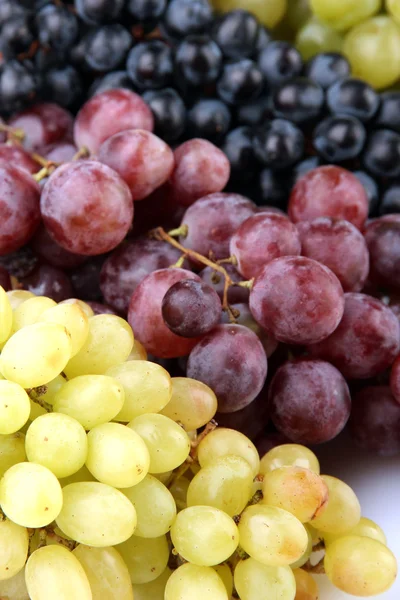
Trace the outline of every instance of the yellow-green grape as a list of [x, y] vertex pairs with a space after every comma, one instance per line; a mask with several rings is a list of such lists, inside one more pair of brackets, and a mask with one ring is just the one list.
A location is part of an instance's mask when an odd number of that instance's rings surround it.
[[64, 547], [53, 545], [40, 548], [33, 553], [28, 560], [25, 571], [26, 584], [31, 600], [70, 600], [74, 598], [81, 600], [92, 600], [92, 593], [90, 587], [89, 581], [82, 566], [76, 557]]
[[84, 465], [80, 470], [68, 477], [60, 479], [60, 483], [63, 488], [71, 483], [88, 482], [97, 481], [90, 472], [85, 465]]
[[245, 8], [248, 11], [254, 14], [260, 21], [264, 25], [269, 28], [275, 27], [282, 20], [287, 8], [287, 0], [246, 0], [244, 4], [244, 0], [213, 0], [212, 2], [216, 10], [223, 12], [226, 12], [232, 10]]
[[305, 553], [308, 543], [308, 534], [301, 522], [289, 512], [276, 507], [257, 504], [246, 508], [243, 512], [239, 523], [240, 545], [254, 559], [264, 564], [273, 566], [290, 565], [299, 559]]
[[61, 375], [59, 375], [45, 385], [36, 389], [35, 388], [30, 391], [30, 396], [31, 400], [30, 405], [31, 408], [29, 418], [32, 421], [44, 414], [48, 414], [46, 410], [32, 399], [37, 399], [53, 406], [54, 400], [56, 394], [66, 382], [66, 379]]
[[182, 464], [188, 456], [190, 451], [190, 441], [186, 432], [176, 423], [164, 415], [156, 414], [145, 414], [137, 417], [127, 426], [134, 430], [143, 439], [148, 449], [150, 456], [150, 473], [163, 473], [176, 468]]
[[187, 495], [189, 486], [191, 482], [187, 477], [181, 476], [173, 482], [169, 488], [170, 491], [173, 496], [176, 506], [177, 510], [182, 510], [187, 507]]
[[166, 486], [170, 482], [173, 471], [171, 470], [163, 473], [155, 474], [153, 476]]
[[28, 420], [31, 410], [30, 399], [26, 392], [19, 384], [5, 380], [0, 380], [0, 434], [5, 435], [11, 434], [16, 432], [23, 427]]
[[397, 572], [397, 565], [395, 556], [384, 544], [372, 538], [357, 536], [346, 536], [335, 541], [327, 547], [324, 562], [326, 575], [334, 585], [346, 593], [357, 596], [374, 596], [382, 593], [391, 587], [395, 580]]
[[172, 573], [172, 570], [167, 567], [160, 576], [156, 579], [148, 583], [140, 584], [134, 584], [133, 587], [134, 596], [134, 600], [164, 600], [165, 588], [168, 580]]
[[0, 580], [10, 579], [19, 572], [24, 566], [28, 556], [29, 540], [28, 532], [26, 528], [16, 524], [8, 519], [0, 521]]
[[233, 589], [233, 575], [231, 569], [227, 563], [223, 563], [215, 566], [213, 568], [223, 582], [227, 592], [229, 599], [232, 595]]
[[30, 600], [28, 592], [26, 587], [25, 576], [25, 569], [21, 569], [15, 576], [11, 578], [6, 580], [0, 581], [0, 598], [7, 600]]
[[316, 516], [311, 522], [312, 526], [323, 532], [339, 534], [343, 534], [354, 528], [360, 520], [361, 514], [361, 510], [359, 502], [353, 490], [344, 482], [334, 477], [323, 475], [322, 477], [328, 487], [329, 494], [326, 506], [321, 514]]
[[72, 539], [86, 545], [97, 547], [104, 547], [122, 543], [132, 535], [136, 526], [136, 512], [131, 502], [121, 492], [110, 486], [99, 482], [79, 482], [67, 485], [62, 489], [63, 497], [63, 504], [62, 509], [56, 520], [58, 527]]
[[97, 548], [80, 545], [73, 551], [73, 555], [78, 559], [84, 570], [89, 582], [92, 594], [92, 600], [132, 600], [134, 599], [131, 581], [127, 567], [118, 551], [114, 547]]
[[96, 426], [107, 422], [114, 418], [122, 408], [124, 401], [124, 391], [122, 386], [114, 379], [108, 376], [102, 375], [83, 375], [75, 378], [67, 382], [56, 394], [54, 400], [54, 410], [68, 415], [76, 419], [84, 428], [88, 430]]
[[310, 470], [299, 467], [281, 467], [265, 474], [262, 488], [263, 494], [263, 503], [269, 505], [280, 507], [288, 511], [297, 517], [302, 523], [306, 523], [322, 513], [327, 503], [328, 497], [328, 487], [324, 480], [317, 474]]
[[202, 467], [207, 466], [219, 458], [224, 456], [233, 455], [240, 456], [246, 460], [251, 466], [254, 477], [259, 473], [260, 461], [257, 450], [252, 442], [243, 434], [235, 430], [221, 427], [216, 429], [208, 434], [200, 443], [198, 447], [198, 461]]
[[304, 60], [308, 60], [320, 52], [340, 52], [342, 48], [344, 40], [343, 35], [327, 24], [322, 22], [317, 17], [311, 17], [298, 31], [295, 40], [295, 44], [302, 56]]
[[319, 600], [319, 591], [318, 586], [315, 580], [311, 575], [311, 574], [299, 568], [293, 571], [295, 579], [296, 587], [296, 593], [295, 600]]
[[[386, 545], [387, 543], [386, 536], [380, 526], [373, 521], [365, 517], [361, 517], [360, 521], [355, 527], [348, 531], [345, 535], [368, 537], [377, 540]], [[329, 533], [323, 533], [323, 539], [326, 546], [330, 544], [338, 539], [344, 535]]]
[[50, 308], [57, 306], [55, 301], [45, 296], [35, 296], [28, 299], [16, 308], [13, 313], [13, 323], [12, 328], [14, 333], [24, 327], [31, 325], [39, 321], [41, 314]]
[[12, 329], [13, 319], [13, 313], [11, 304], [8, 296], [4, 289], [0, 285], [0, 343], [4, 343], [9, 337]]
[[195, 430], [207, 424], [214, 416], [217, 410], [217, 399], [214, 393], [208, 386], [201, 382], [190, 378], [182, 377], [174, 377], [172, 380], [172, 394], [168, 403], [160, 413], [175, 421], [180, 422], [187, 431]]
[[253, 475], [249, 464], [243, 457], [231, 455], [223, 457], [203, 468], [196, 474], [190, 483], [187, 494], [187, 506], [203, 505], [215, 507], [223, 511], [232, 517], [239, 514], [243, 511], [253, 494]]
[[21, 526], [31, 528], [44, 527], [53, 521], [59, 515], [63, 501], [61, 486], [53, 473], [42, 465], [24, 462], [14, 465], [5, 473], [0, 483], [0, 504], [4, 513], [13, 521]]
[[67, 477], [78, 471], [85, 463], [88, 452], [88, 442], [85, 430], [79, 422], [67, 415], [53, 412], [38, 417], [30, 426], [26, 435], [26, 453], [29, 461], [43, 465], [55, 474], [57, 478]]
[[386, 0], [385, 4], [387, 12], [389, 13], [398, 24], [400, 24], [400, 4], [399, 0]]
[[122, 556], [128, 568], [132, 584], [144, 584], [155, 580], [163, 573], [167, 566], [170, 551], [168, 542], [165, 535], [155, 538], [142, 538], [134, 535], [124, 542], [116, 547]]
[[171, 538], [177, 552], [188, 562], [201, 566], [212, 566], [217, 565], [229, 558], [237, 548], [239, 541], [239, 534], [235, 522], [225, 513], [215, 508], [207, 506], [192, 506], [179, 512], [171, 528]]
[[16, 289], [18, 290], [11, 290], [6, 293], [11, 305], [13, 311], [21, 304], [30, 298], [32, 298], [35, 296], [33, 293], [26, 290], [22, 290]]
[[62, 304], [70, 304], [77, 305], [81, 308], [88, 318], [94, 316], [94, 312], [90, 305], [83, 301], [79, 299], [74, 298], [70, 298], [62, 301], [58, 304], [64, 305]]
[[165, 600], [229, 600], [225, 585], [213, 568], [200, 566], [187, 563], [175, 570], [168, 580], [165, 590]]
[[125, 394], [125, 400], [121, 411], [116, 415], [115, 420], [124, 422], [128, 422], [140, 415], [148, 413], [158, 413], [168, 402], [171, 396], [172, 387], [170, 375], [164, 368], [157, 364], [144, 360], [132, 360], [114, 366], [107, 370], [106, 374], [114, 378], [123, 387]]
[[127, 359], [128, 361], [135, 360], [147, 360], [147, 352], [146, 350], [139, 340], [135, 339], [134, 344], [132, 350]]
[[116, 423], [106, 423], [95, 427], [88, 433], [88, 451], [86, 465], [95, 478], [104, 483], [119, 488], [128, 488], [142, 481], [148, 472], [150, 461], [149, 451], [141, 437], [135, 432], [124, 425]]
[[8, 339], [1, 353], [1, 370], [4, 377], [19, 384], [25, 388], [37, 387], [46, 384], [62, 372], [71, 355], [71, 344], [69, 332], [62, 325], [50, 323], [37, 323], [20, 329]]
[[[44, 311], [40, 316], [39, 321], [57, 323], [64, 326], [69, 332], [71, 336], [71, 342], [72, 348], [71, 353], [71, 357], [75, 356], [82, 347], [88, 335], [89, 329], [89, 321], [87, 316], [78, 304], [60, 304]], [[27, 306], [26, 302], [23, 306]]]
[[308, 536], [308, 542], [307, 547], [305, 551], [301, 557], [296, 561], [289, 566], [293, 569], [296, 569], [303, 566], [310, 558], [313, 551], [313, 538], [310, 530], [308, 525], [304, 525]]
[[278, 468], [287, 466], [300, 467], [310, 470], [318, 474], [320, 473], [320, 468], [318, 460], [314, 453], [304, 446], [296, 444], [283, 444], [273, 448], [262, 457], [260, 464], [260, 473], [264, 475], [271, 471]]
[[382, 0], [335, 0], [335, 2], [330, 2], [326, 0], [310, 0], [310, 5], [313, 13], [325, 23], [340, 31], [345, 31], [377, 13], [378, 13], [381, 7]]
[[128, 489], [122, 491], [127, 496], [134, 506], [137, 514], [137, 525], [135, 531], [135, 536], [150, 538], [160, 537], [169, 531], [176, 516], [176, 506], [174, 498], [168, 488], [157, 479], [151, 475], [147, 475], [141, 482]]
[[269, 600], [272, 598], [276, 598], [280, 600], [294, 600], [296, 591], [295, 579], [292, 570], [287, 566], [269, 566], [261, 563], [251, 558], [239, 562], [235, 568], [234, 577], [234, 584], [241, 600]]
[[312, 15], [311, 10], [309, 4], [309, 0], [289, 0], [286, 12], [282, 22], [288, 27], [291, 32], [295, 32], [299, 30], [306, 22]]
[[8, 469], [16, 464], [26, 461], [25, 442], [25, 436], [22, 432], [18, 432], [8, 435], [0, 435], [0, 479]]
[[350, 62], [353, 76], [361, 78], [377, 89], [382, 89], [395, 83], [400, 78], [400, 27], [389, 17], [382, 15], [365, 21], [350, 31], [346, 36], [343, 47], [343, 52]]
[[85, 342], [79, 352], [69, 361], [64, 370], [69, 378], [87, 374], [103, 374], [111, 367], [125, 361], [129, 355], [132, 349], [134, 341], [133, 333], [129, 324], [123, 319], [115, 315], [107, 314], [100, 314], [89, 318], [89, 331]]

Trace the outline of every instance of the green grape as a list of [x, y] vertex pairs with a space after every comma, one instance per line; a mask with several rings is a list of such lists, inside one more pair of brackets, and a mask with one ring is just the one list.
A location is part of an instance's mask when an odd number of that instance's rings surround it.
[[307, 547], [305, 551], [301, 557], [296, 561], [289, 566], [293, 569], [296, 569], [303, 566], [310, 558], [313, 551], [313, 537], [312, 535], [310, 526], [307, 524], [305, 527], [308, 537], [308, 542]]
[[263, 488], [263, 503], [269, 505], [276, 506], [284, 509], [296, 516], [302, 523], [306, 523], [320, 514], [322, 514], [328, 500], [328, 487], [324, 480], [317, 474], [310, 470], [299, 467], [281, 467], [269, 472], [264, 475]]
[[131, 502], [121, 492], [110, 486], [99, 482], [77, 482], [63, 487], [63, 504], [62, 509], [56, 520], [58, 527], [70, 538], [83, 544], [96, 547], [105, 547], [121, 543], [129, 538], [133, 533], [136, 526], [136, 512]]
[[55, 474], [57, 478], [67, 477], [78, 471], [85, 463], [88, 452], [88, 442], [85, 430], [81, 424], [70, 416], [54, 412], [39, 416], [30, 426], [27, 432], [25, 442], [28, 461], [43, 465]]
[[4, 343], [9, 337], [11, 333], [12, 329], [13, 321], [13, 313], [11, 304], [8, 296], [4, 289], [0, 285], [0, 344]]
[[187, 433], [176, 423], [164, 415], [156, 414], [145, 414], [137, 417], [127, 426], [141, 436], [145, 443], [149, 451], [150, 457], [150, 464], [149, 473], [161, 473], [175, 469], [185, 461], [189, 454], [191, 446]]
[[26, 462], [21, 462], [11, 467], [4, 475], [0, 483], [0, 504], [4, 513], [13, 521], [21, 526], [31, 528], [44, 527], [53, 521], [59, 514], [62, 506], [63, 500], [61, 487], [55, 475], [44, 466]]
[[260, 473], [264, 475], [273, 470], [282, 467], [288, 466], [295, 467], [299, 467], [310, 470], [318, 474], [320, 473], [320, 468], [318, 460], [314, 453], [304, 446], [296, 444], [283, 444], [273, 448], [262, 457], [260, 464]]
[[345, 536], [335, 541], [327, 547], [324, 562], [326, 575], [334, 585], [346, 593], [357, 596], [374, 596], [382, 593], [391, 587], [395, 580], [397, 572], [397, 564], [395, 556], [384, 544], [372, 538], [357, 536]]
[[136, 360], [147, 360], [147, 352], [146, 350], [139, 340], [135, 339], [133, 347], [131, 352], [127, 359], [127, 361]]
[[164, 600], [229, 600], [225, 586], [222, 580], [217, 574], [213, 568], [200, 566], [187, 563], [175, 570], [168, 580], [165, 590]]
[[63, 488], [71, 483], [88, 482], [97, 481], [90, 472], [85, 465], [84, 465], [80, 470], [68, 477], [60, 479], [60, 483]]
[[33, 293], [26, 290], [22, 290], [16, 289], [18, 290], [11, 290], [7, 292], [7, 296], [10, 302], [12, 310], [15, 310], [21, 304], [27, 300], [36, 296]]
[[154, 473], [154, 477], [159, 480], [159, 481], [165, 485], [170, 482], [173, 471], [171, 470], [163, 473], [155, 474]]
[[293, 572], [295, 578], [296, 588], [296, 593], [295, 600], [319, 600], [319, 591], [318, 586], [311, 574], [297, 567]]
[[134, 584], [133, 587], [134, 596], [134, 600], [164, 600], [165, 588], [168, 580], [172, 573], [172, 570], [167, 567], [160, 576], [156, 579], [148, 583], [140, 584]]
[[103, 375], [83, 375], [75, 378], [67, 382], [56, 394], [54, 400], [54, 410], [61, 413], [66, 414], [76, 419], [84, 428], [88, 430], [96, 426], [107, 422], [114, 418], [121, 409], [124, 402], [124, 391], [121, 385], [117, 381], [110, 377]]
[[187, 507], [187, 497], [188, 489], [190, 484], [190, 480], [186, 477], [182, 476], [177, 479], [170, 485], [169, 489], [174, 499], [176, 506], [177, 510], [182, 510]]
[[346, 484], [342, 481], [334, 477], [323, 475], [322, 477], [328, 487], [329, 494], [326, 506], [321, 514], [316, 516], [311, 522], [312, 526], [323, 532], [339, 534], [343, 534], [351, 530], [359, 523], [361, 515], [361, 511], [359, 502], [353, 490]]
[[350, 31], [346, 36], [343, 47], [343, 52], [350, 62], [353, 76], [363, 79], [375, 88], [380, 89], [388, 87], [397, 81], [400, 76], [400, 28], [391, 18], [382, 15], [365, 21]]
[[124, 425], [116, 423], [104, 423], [93, 428], [88, 435], [88, 451], [86, 465], [95, 478], [104, 483], [119, 488], [129, 488], [137, 484], [144, 479], [148, 472], [150, 463], [150, 455], [145, 443], [136, 432]]
[[169, 531], [176, 516], [176, 507], [174, 498], [168, 488], [157, 479], [151, 475], [147, 475], [140, 483], [122, 491], [127, 496], [134, 506], [137, 514], [137, 525], [135, 531], [135, 536], [150, 538], [159, 537], [165, 534]]
[[234, 583], [241, 600], [269, 600], [272, 598], [276, 598], [280, 600], [294, 600], [296, 592], [296, 588], [295, 579], [292, 570], [287, 566], [267, 566], [251, 558], [239, 562], [235, 568], [234, 577]]
[[212, 566], [217, 565], [229, 558], [237, 548], [239, 541], [239, 535], [237, 527], [233, 520], [225, 513], [215, 508], [207, 506], [193, 506], [179, 512], [171, 528], [171, 538], [177, 552], [187, 561], [200, 566]]
[[308, 543], [308, 535], [306, 530], [299, 520], [290, 513], [280, 508], [258, 504], [246, 508], [242, 514], [239, 524], [240, 544], [245, 551], [253, 558], [263, 564], [273, 566], [290, 565], [297, 561], [305, 553]]
[[122, 556], [128, 568], [132, 584], [144, 584], [155, 580], [162, 574], [167, 566], [169, 555], [169, 547], [167, 539], [165, 535], [155, 538], [144, 538], [133, 535], [125, 542], [116, 547]]
[[83, 301], [79, 299], [73, 298], [69, 298], [58, 303], [62, 305], [67, 304], [69, 304], [78, 305], [82, 310], [88, 318], [94, 316], [94, 312], [90, 305]]
[[223, 511], [232, 517], [239, 514], [243, 511], [253, 494], [253, 475], [249, 464], [243, 457], [230, 455], [223, 457], [203, 468], [196, 474], [190, 483], [187, 494], [187, 506], [203, 505], [215, 507]]
[[11, 578], [24, 568], [28, 556], [29, 540], [28, 532], [26, 528], [16, 524], [7, 519], [0, 522], [0, 581]]
[[[60, 304], [44, 311], [39, 317], [39, 321], [44, 322], [58, 323], [66, 328], [69, 332], [71, 336], [71, 344], [72, 348], [71, 353], [71, 357], [75, 356], [82, 347], [86, 340], [89, 330], [89, 321], [87, 316], [78, 304]], [[25, 302], [23, 306], [28, 305]]]
[[8, 435], [0, 435], [0, 479], [8, 469], [18, 463], [24, 462], [26, 459], [25, 444], [25, 436], [22, 432], [18, 432]]
[[222, 12], [226, 12], [232, 10], [245, 8], [248, 11], [254, 14], [264, 26], [271, 28], [275, 27], [282, 19], [287, 9], [287, 0], [246, 0], [245, 5], [243, 0], [212, 0], [215, 9]]
[[89, 374], [103, 374], [111, 367], [125, 361], [133, 348], [134, 338], [132, 330], [129, 324], [123, 319], [115, 315], [109, 314], [100, 314], [89, 318], [89, 331], [84, 344], [76, 355], [69, 361], [64, 370], [68, 378]]
[[70, 357], [71, 351], [70, 335], [64, 327], [58, 324], [48, 323], [38, 323], [24, 327], [11, 336], [6, 343], [2, 351], [0, 365], [3, 376], [7, 379], [19, 384], [25, 388], [37, 387], [46, 384], [62, 372]]
[[21, 569], [14, 577], [1, 581], [0, 579], [0, 598], [3, 600], [30, 600], [25, 580], [25, 569]]
[[317, 54], [323, 52], [340, 52], [344, 43], [343, 35], [335, 30], [327, 24], [322, 22], [317, 17], [311, 17], [298, 31], [295, 40], [295, 45], [301, 54], [303, 59], [308, 60]]
[[[361, 517], [360, 521], [355, 527], [348, 531], [345, 535], [368, 537], [376, 540], [386, 545], [387, 543], [385, 534], [378, 524], [371, 520], [365, 517]], [[343, 534], [323, 533], [322, 535], [324, 542], [326, 546], [330, 544], [338, 539], [343, 536]]]
[[213, 568], [216, 572], [223, 582], [227, 592], [229, 599], [232, 595], [233, 589], [233, 577], [231, 569], [228, 564], [224, 563], [214, 566]]
[[76, 557], [64, 547], [52, 545], [43, 547], [35, 551], [30, 557], [27, 562], [25, 573], [26, 583], [31, 600], [70, 600], [74, 598], [81, 600], [92, 600], [92, 595], [88, 579], [82, 566]]
[[[66, 380], [61, 374], [54, 378], [54, 379], [38, 389], [32, 389], [30, 392], [30, 398], [40, 399], [53, 407], [54, 399], [56, 394], [66, 382]], [[32, 399], [30, 405], [31, 407], [29, 419], [32, 421], [42, 415], [47, 414], [47, 411], [41, 406]]]
[[221, 427], [210, 432], [200, 443], [198, 447], [198, 460], [201, 466], [204, 467], [210, 464], [219, 458], [229, 455], [235, 455], [243, 458], [250, 464], [252, 471], [254, 477], [259, 473], [260, 461], [257, 450], [252, 442], [243, 434], [235, 430]]
[[168, 403], [161, 411], [162, 414], [182, 424], [186, 431], [195, 430], [204, 426], [213, 418], [217, 410], [217, 399], [214, 393], [208, 386], [201, 382], [187, 377], [174, 377], [172, 380], [172, 394]]
[[114, 378], [123, 387], [125, 394], [125, 399], [124, 404], [120, 412], [116, 415], [115, 420], [119, 421], [128, 422], [142, 414], [159, 412], [168, 402], [171, 396], [172, 383], [169, 373], [159, 365], [145, 360], [132, 360], [114, 366], [107, 370], [106, 374]]
[[78, 559], [84, 570], [89, 582], [92, 594], [92, 600], [132, 600], [134, 599], [131, 581], [127, 567], [118, 551], [114, 547], [96, 548], [80, 545], [73, 551], [73, 555]]
[[335, 0], [335, 2], [330, 2], [326, 0], [310, 0], [310, 5], [313, 12], [319, 19], [339, 31], [345, 31], [355, 26], [370, 17], [379, 12], [381, 5], [381, 0]]
[[400, 4], [399, 0], [386, 0], [385, 5], [386, 3], [386, 9], [387, 11], [398, 24], [400, 24]]
[[38, 322], [43, 312], [52, 307], [57, 306], [55, 301], [45, 296], [35, 296], [28, 299], [13, 310], [13, 322], [12, 329], [13, 333], [27, 326], [34, 324]]
[[287, 26], [293, 33], [299, 30], [306, 22], [312, 15], [311, 10], [309, 4], [309, 0], [290, 0], [288, 3], [287, 10], [284, 17], [283, 21]]
[[8, 435], [16, 432], [23, 427], [28, 420], [31, 410], [30, 399], [26, 392], [19, 384], [5, 380], [0, 380], [0, 434], [4, 435]]

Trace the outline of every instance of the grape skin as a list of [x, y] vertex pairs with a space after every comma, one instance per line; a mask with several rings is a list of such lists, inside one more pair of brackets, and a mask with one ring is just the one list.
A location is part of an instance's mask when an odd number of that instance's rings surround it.
[[24, 130], [24, 135], [23, 144], [24, 148], [30, 152], [38, 151], [40, 154], [43, 147], [56, 142], [67, 139], [72, 135], [73, 117], [69, 112], [56, 104], [52, 103], [40, 103], [12, 116], [8, 123], [11, 128]]
[[188, 563], [181, 566], [173, 572], [167, 583], [165, 590], [165, 600], [173, 600], [186, 598], [184, 600], [228, 600], [228, 595], [223, 582], [214, 570], [210, 567], [199, 566]]
[[187, 377], [173, 377], [171, 380], [172, 386], [170, 399], [160, 412], [171, 419], [182, 424], [186, 431], [191, 431], [199, 429], [208, 423], [214, 416], [217, 409], [217, 399], [212, 389], [201, 382]]
[[309, 449], [304, 446], [293, 444], [287, 444], [285, 443], [272, 448], [262, 456], [260, 463], [260, 474], [266, 474], [275, 469], [285, 467], [299, 467], [310, 470], [317, 474], [320, 474], [320, 468], [318, 460], [314, 453]]
[[323, 475], [321, 476], [328, 488], [328, 499], [324, 510], [321, 514], [315, 515], [310, 524], [315, 528], [323, 532], [345, 534], [352, 529], [359, 523], [361, 516], [361, 511], [359, 502], [353, 490], [344, 482], [332, 476]]
[[393, 288], [400, 288], [400, 280], [398, 266], [400, 258], [400, 224], [396, 219], [396, 215], [388, 215], [379, 219], [375, 219], [368, 223], [365, 229], [364, 235], [370, 256], [371, 266], [371, 278], [379, 284]]
[[13, 164], [18, 167], [23, 169], [32, 174], [37, 173], [40, 169], [40, 165], [33, 159], [29, 153], [25, 151], [22, 147], [5, 144], [0, 144], [0, 161], [6, 163]]
[[234, 572], [234, 577], [235, 587], [240, 596], [241, 600], [268, 600], [274, 596], [282, 600], [295, 600], [296, 588], [295, 578], [289, 566], [270, 566], [262, 564], [252, 558], [238, 562]]
[[167, 566], [170, 551], [167, 539], [165, 535], [154, 538], [145, 538], [133, 535], [128, 540], [121, 544], [118, 544], [116, 549], [120, 552], [128, 568], [132, 584], [144, 584], [155, 580], [163, 573]]
[[0, 522], [0, 581], [4, 581], [13, 577], [24, 568], [28, 553], [29, 541], [28, 532], [26, 528], [16, 524], [12, 521], [6, 519]]

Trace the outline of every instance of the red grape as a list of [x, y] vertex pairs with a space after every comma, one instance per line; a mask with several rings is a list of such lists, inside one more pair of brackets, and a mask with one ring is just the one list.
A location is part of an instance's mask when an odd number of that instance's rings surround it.
[[279, 341], [291, 344], [313, 344], [329, 336], [339, 324], [343, 314], [344, 302], [343, 291], [337, 277], [326, 267], [310, 258], [300, 257], [284, 257], [275, 259], [265, 266], [257, 276], [250, 294], [250, 309], [256, 321]]
[[135, 205], [135, 218], [132, 233], [133, 236], [143, 235], [153, 228], [161, 226], [167, 230], [177, 228], [181, 221], [185, 208], [177, 204], [173, 197], [171, 188], [168, 183], [155, 190], [152, 194], [147, 197], [145, 202], [137, 202]]
[[110, 251], [124, 239], [131, 225], [133, 216], [133, 204], [129, 188], [116, 172], [100, 162], [85, 160], [65, 164], [56, 169], [44, 186], [41, 198], [41, 210], [44, 223], [50, 234], [59, 245], [76, 254], [94, 255]]
[[58, 302], [71, 297], [74, 295], [73, 287], [69, 278], [62, 270], [49, 265], [42, 264], [37, 266], [33, 272], [26, 277], [20, 279], [20, 282], [23, 286], [23, 288], [30, 291], [36, 295], [49, 297]]
[[222, 413], [231, 413], [242, 409], [248, 405], [255, 399], [262, 389], [267, 375], [267, 358], [259, 338], [249, 329], [241, 325], [225, 325], [218, 326], [208, 334], [194, 347], [189, 356], [187, 367], [187, 376], [201, 381], [210, 387], [216, 394], [218, 401], [218, 410]]
[[231, 413], [225, 413], [217, 412], [214, 418], [217, 422], [219, 426], [237, 430], [253, 440], [263, 432], [269, 421], [269, 407], [267, 399], [267, 387], [266, 384], [255, 399], [241, 410]]
[[[199, 275], [203, 281], [212, 287], [218, 294], [221, 300], [223, 300], [223, 295], [225, 276], [219, 272], [217, 272], [211, 267], [206, 267], [199, 272]], [[230, 304], [247, 303], [249, 298], [249, 289], [244, 287], [236, 286], [231, 286], [228, 291], [228, 301]], [[223, 265], [232, 281], [237, 282], [242, 281], [242, 277], [234, 266], [228, 263]]]
[[40, 150], [40, 154], [46, 158], [50, 161], [57, 163], [62, 163], [71, 161], [77, 152], [77, 150], [73, 143], [68, 141], [60, 141], [53, 144], [46, 146]]
[[86, 301], [86, 302], [92, 309], [95, 315], [100, 314], [111, 314], [119, 316], [117, 312], [111, 307], [105, 304], [100, 303], [95, 301]]
[[250, 279], [256, 276], [263, 266], [278, 257], [289, 255], [299, 255], [301, 251], [300, 237], [295, 225], [291, 223], [287, 217], [279, 214], [264, 212], [252, 216], [242, 223], [230, 240], [230, 254], [235, 256], [238, 263], [237, 269], [245, 278]]
[[319, 444], [330, 440], [337, 436], [344, 427], [350, 415], [351, 403], [350, 393], [346, 381], [338, 370], [327, 362], [320, 360], [301, 359], [293, 361], [288, 361], [278, 369], [270, 385], [269, 396], [272, 421], [278, 430], [293, 442], [301, 444]]
[[162, 140], [148, 131], [136, 129], [132, 129], [117, 133], [106, 140], [101, 146], [98, 154], [100, 161], [112, 168], [122, 177], [129, 187], [133, 200], [142, 200], [166, 182], [171, 174], [174, 167], [174, 154], [168, 145]]
[[35, 173], [39, 171], [41, 167], [22, 146], [4, 144], [0, 144], [0, 161], [17, 166], [27, 171], [31, 174]]
[[396, 400], [400, 403], [400, 354], [394, 362], [391, 369], [390, 380], [390, 387], [393, 395]]
[[358, 229], [349, 222], [328, 217], [321, 217], [312, 221], [297, 223], [302, 247], [302, 254], [327, 266], [338, 278], [345, 292], [357, 292], [362, 290], [367, 279], [369, 268], [369, 254], [364, 238]]
[[293, 187], [289, 201], [288, 212], [292, 222], [310, 221], [322, 216], [328, 216], [343, 219], [353, 223], [357, 228], [361, 229], [368, 215], [368, 199], [363, 185], [354, 174], [340, 167], [330, 165], [315, 168], [301, 177]]
[[400, 223], [399, 219], [400, 215], [385, 215], [387, 216], [371, 221], [367, 226], [364, 234], [366, 243], [369, 251], [371, 264], [371, 277], [376, 283], [384, 285], [390, 288], [400, 288]]
[[146, 276], [136, 288], [131, 298], [128, 313], [128, 320], [134, 332], [136, 338], [143, 344], [147, 351], [157, 357], [164, 358], [171, 358], [188, 355], [197, 342], [198, 338], [184, 338], [176, 335], [168, 328], [164, 322], [161, 309], [163, 298], [170, 287], [179, 281], [190, 279], [201, 281], [197, 275], [187, 270], [178, 268], [164, 268], [153, 272]]
[[9, 121], [9, 126], [13, 128], [23, 129], [25, 136], [23, 142], [23, 146], [29, 151], [36, 151], [47, 145], [72, 137], [73, 120], [72, 115], [66, 110], [56, 104], [48, 103], [37, 104], [13, 116]]
[[0, 265], [7, 270], [8, 273], [18, 279], [25, 277], [34, 271], [39, 262], [38, 257], [29, 245], [25, 245], [18, 249], [17, 251], [0, 256]]
[[257, 212], [260, 213], [272, 213], [287, 216], [285, 212], [277, 207], [266, 205], [262, 206], [257, 206]]
[[74, 140], [77, 147], [86, 147], [92, 152], [97, 152], [103, 142], [116, 133], [129, 129], [141, 129], [152, 131], [154, 124], [153, 116], [150, 109], [140, 96], [127, 89], [111, 89], [94, 96], [83, 105], [76, 118], [74, 128]]
[[11, 285], [11, 281], [10, 276], [8, 272], [4, 267], [0, 266], [0, 286], [6, 291], [10, 290], [12, 286]]
[[329, 337], [317, 344], [309, 346], [309, 351], [313, 356], [327, 360], [336, 366], [347, 379], [361, 379], [373, 377], [390, 367], [399, 351], [399, 335], [400, 329], [398, 319], [390, 309], [377, 299], [364, 294], [354, 293], [346, 293], [345, 298], [345, 305], [343, 317], [338, 327]]
[[100, 273], [106, 257], [103, 255], [92, 257], [83, 264], [71, 271], [71, 279], [77, 297], [89, 301], [100, 301], [102, 297], [100, 286]]
[[37, 231], [31, 241], [31, 246], [38, 256], [39, 256], [47, 263], [55, 267], [63, 269], [71, 269], [77, 267], [87, 260], [87, 256], [72, 253], [67, 250], [55, 242], [46, 229], [43, 224], [42, 224]]
[[[273, 338], [271, 334], [262, 328], [255, 320], [247, 303], [235, 303], [230, 305], [231, 309], [238, 311], [240, 313], [238, 317], [236, 317], [236, 322], [239, 324], [249, 328], [257, 335], [261, 342], [268, 359], [274, 353], [279, 343]], [[229, 323], [229, 316], [227, 312], [223, 311], [221, 314], [221, 323]]]

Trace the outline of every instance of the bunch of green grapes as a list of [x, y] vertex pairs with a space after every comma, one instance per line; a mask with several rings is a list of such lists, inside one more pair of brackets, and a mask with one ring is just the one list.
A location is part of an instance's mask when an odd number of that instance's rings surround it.
[[95, 315], [86, 303], [74, 299], [60, 303], [22, 291], [5, 292], [0, 287], [0, 510], [0, 598], [19, 600], [230, 600], [234, 592], [241, 600], [302, 600], [318, 600], [318, 587], [310, 571], [323, 569], [311, 566], [315, 549], [325, 547], [324, 568], [329, 579], [339, 588], [353, 595], [373, 596], [389, 589], [396, 575], [396, 561], [379, 526], [362, 516], [355, 493], [342, 481], [319, 473], [319, 461], [309, 449], [293, 444], [278, 446], [261, 458], [251, 440], [235, 430], [215, 427], [216, 395], [202, 382], [182, 377], [172, 378], [160, 365], [147, 361], [146, 350], [135, 341], [129, 324], [118, 316], [106, 314]]

